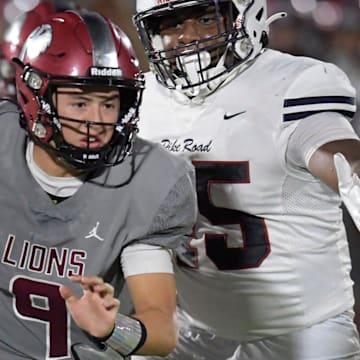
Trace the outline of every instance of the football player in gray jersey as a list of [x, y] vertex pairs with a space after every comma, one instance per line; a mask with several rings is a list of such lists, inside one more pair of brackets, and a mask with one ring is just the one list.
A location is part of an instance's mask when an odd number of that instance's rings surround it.
[[195, 164], [199, 207], [199, 214], [193, 237], [187, 246], [179, 249], [175, 275], [178, 293], [180, 336], [179, 346], [166, 358], [174, 360], [223, 360], [231, 357], [237, 360], [309, 360], [360, 359], [359, 337], [354, 321], [354, 302], [349, 251], [340, 205], [344, 202], [356, 225], [360, 230], [360, 141], [350, 123], [355, 111], [355, 91], [345, 73], [335, 65], [306, 57], [294, 56], [268, 48], [269, 25], [286, 14], [280, 13], [268, 17], [266, 0], [137, 0], [137, 13], [134, 19], [152, 71], [147, 72], [141, 111], [140, 135], [161, 144], [173, 153]]
[[[96, 13], [82, 10], [52, 14], [29, 35], [15, 61], [18, 106], [7, 100], [0, 102], [0, 205], [0, 301], [2, 308], [0, 319], [0, 359], [121, 359], [133, 353], [165, 355], [173, 349], [177, 341], [176, 306], [176, 292], [172, 264], [172, 251], [189, 238], [196, 215], [196, 201], [193, 166], [170, 154], [160, 146], [137, 137], [138, 114], [144, 83], [131, 43], [125, 34], [108, 19]], [[126, 281], [135, 311], [129, 316], [122, 314], [118, 296]]]

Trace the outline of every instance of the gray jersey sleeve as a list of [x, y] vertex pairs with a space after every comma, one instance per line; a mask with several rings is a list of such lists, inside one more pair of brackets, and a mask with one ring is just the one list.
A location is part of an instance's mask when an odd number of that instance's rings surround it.
[[192, 228], [196, 220], [197, 208], [197, 203], [195, 189], [195, 177], [194, 170], [191, 170], [181, 177], [175, 184], [166, 197], [162, 204], [159, 208], [150, 228], [146, 241], [147, 244], [162, 245], [173, 249], [179, 246], [179, 242], [187, 241], [192, 232]]

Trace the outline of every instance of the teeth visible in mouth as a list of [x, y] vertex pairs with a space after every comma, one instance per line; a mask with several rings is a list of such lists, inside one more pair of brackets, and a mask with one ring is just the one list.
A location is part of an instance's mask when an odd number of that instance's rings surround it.
[[94, 137], [89, 137], [89, 142], [95, 142], [96, 140], [96, 138]]

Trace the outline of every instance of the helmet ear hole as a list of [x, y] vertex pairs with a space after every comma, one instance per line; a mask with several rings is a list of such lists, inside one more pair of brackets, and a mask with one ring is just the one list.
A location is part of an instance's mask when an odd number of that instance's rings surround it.
[[261, 21], [262, 18], [264, 13], [264, 8], [262, 7], [256, 15], [256, 19], [257, 21]]
[[261, 36], [260, 43], [261, 43], [263, 48], [267, 47], [269, 43], [269, 38], [268, 34], [264, 31], [263, 31]]

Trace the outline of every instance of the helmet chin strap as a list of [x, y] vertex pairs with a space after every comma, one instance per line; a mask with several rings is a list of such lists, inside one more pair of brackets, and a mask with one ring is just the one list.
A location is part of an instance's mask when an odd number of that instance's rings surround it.
[[[206, 51], [202, 51], [197, 54], [192, 54], [188, 56], [184, 53], [181, 57], [181, 61], [178, 57], [176, 60], [176, 65], [180, 72], [186, 72], [186, 79], [182, 78], [179, 78], [180, 82], [177, 86], [177, 88], [181, 89], [183, 85], [187, 86], [187, 82], [192, 83], [198, 83], [203, 81], [202, 74], [205, 73], [201, 70], [207, 68], [211, 62], [211, 55]], [[195, 97], [199, 95], [201, 87], [197, 86], [185, 90], [186, 95], [190, 97]]]
[[[203, 84], [186, 89], [182, 88], [188, 85], [188, 81], [191, 83], [200, 83], [206, 81], [212, 77], [213, 77], [225, 70], [224, 61], [225, 63], [226, 51], [221, 57], [216, 66], [208, 69], [204, 70], [210, 66], [211, 62], [211, 54], [207, 51], [202, 51], [197, 54], [182, 57], [182, 63], [177, 58], [177, 67], [182, 72], [186, 72], [188, 78], [184, 79], [179, 77], [175, 92], [180, 93], [184, 96], [184, 95], [193, 103], [199, 104], [203, 103], [205, 97], [217, 89], [224, 79], [221, 77], [217, 78]], [[177, 99], [180, 96], [176, 96]]]

